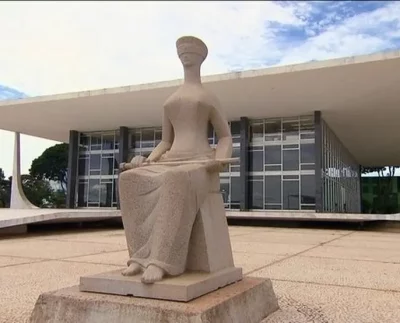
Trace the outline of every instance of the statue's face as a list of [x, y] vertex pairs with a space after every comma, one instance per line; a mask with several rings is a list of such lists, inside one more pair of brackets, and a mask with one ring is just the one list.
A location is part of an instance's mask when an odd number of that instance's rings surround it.
[[197, 65], [201, 64], [203, 60], [202, 56], [196, 53], [186, 52], [185, 52], [181, 54], [180, 55], [179, 57], [184, 67], [188, 67], [190, 66]]

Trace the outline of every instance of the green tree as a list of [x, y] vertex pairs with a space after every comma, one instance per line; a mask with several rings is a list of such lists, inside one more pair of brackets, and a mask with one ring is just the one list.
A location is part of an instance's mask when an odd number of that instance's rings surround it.
[[32, 177], [43, 180], [46, 179], [50, 181], [54, 181], [60, 184], [62, 190], [65, 195], [67, 184], [68, 154], [68, 144], [64, 143], [60, 143], [48, 148], [43, 152], [41, 156], [33, 160], [29, 173]]
[[[399, 206], [397, 202], [397, 197], [392, 194], [394, 176], [395, 172], [398, 167], [394, 166], [390, 166], [388, 167], [362, 167], [362, 173], [364, 174], [376, 172], [378, 173], [378, 179], [377, 188], [378, 190], [376, 198], [375, 197], [373, 203], [370, 207], [372, 213], [381, 213], [385, 214], [399, 212]], [[385, 175], [385, 170], [387, 172]]]
[[7, 178], [6, 180], [4, 172], [0, 167], [0, 208], [5, 208], [9, 207], [10, 202], [11, 190], [11, 183]]
[[53, 194], [53, 191], [48, 181], [36, 178], [30, 175], [25, 174], [21, 176], [23, 190], [26, 196], [31, 203], [41, 208], [46, 207], [52, 207], [51, 203]]

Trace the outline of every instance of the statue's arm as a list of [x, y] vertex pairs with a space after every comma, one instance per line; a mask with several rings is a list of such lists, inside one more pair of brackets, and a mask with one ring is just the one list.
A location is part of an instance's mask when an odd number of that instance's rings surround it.
[[215, 158], [220, 159], [231, 158], [232, 154], [232, 138], [230, 128], [227, 120], [216, 103], [216, 106], [211, 109], [210, 114], [210, 121], [215, 131], [218, 138], [218, 143], [216, 149], [216, 154]]
[[156, 161], [166, 152], [171, 148], [173, 142], [174, 136], [173, 128], [171, 123], [168, 117], [164, 111], [162, 126], [162, 139], [161, 141], [155, 148], [152, 152], [147, 159], [147, 160], [151, 162]]

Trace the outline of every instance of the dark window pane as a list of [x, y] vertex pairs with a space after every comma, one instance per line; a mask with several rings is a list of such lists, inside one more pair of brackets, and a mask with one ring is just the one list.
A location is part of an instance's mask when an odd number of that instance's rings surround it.
[[87, 136], [83, 134], [80, 134], [79, 150], [82, 151], [87, 151], [89, 150], [89, 146], [90, 138]]
[[314, 163], [315, 161], [315, 145], [314, 143], [311, 143], [307, 144], [301, 144], [301, 149], [300, 147], [301, 153], [301, 163]]
[[284, 122], [282, 123], [283, 133], [283, 139], [284, 141], [289, 140], [297, 140], [299, 137], [299, 125], [298, 121], [292, 121], [290, 122]]
[[240, 136], [240, 121], [235, 121], [231, 122], [231, 132], [232, 136]]
[[78, 169], [78, 175], [81, 176], [88, 175], [89, 163], [89, 159], [87, 158], [79, 158]]
[[162, 138], [162, 132], [160, 131], [156, 131], [155, 134], [155, 145], [157, 145], [161, 142]]
[[114, 135], [112, 134], [110, 135], [103, 135], [102, 142], [102, 144], [103, 150], [113, 150], [114, 148]]
[[281, 186], [282, 182], [281, 180], [281, 176], [273, 175], [275, 176], [266, 176], [265, 179], [265, 199], [266, 203], [273, 203], [280, 204], [281, 202]]
[[264, 136], [263, 131], [263, 124], [251, 124], [250, 129], [250, 141], [258, 140], [262, 140], [263, 136]]
[[299, 145], [297, 144], [290, 144], [286, 145], [283, 145], [283, 149], [298, 149]]
[[286, 180], [297, 180], [299, 179], [299, 175], [283, 175], [283, 179]]
[[89, 182], [89, 193], [88, 202], [91, 203], [99, 202], [99, 194], [100, 184], [100, 180], [96, 179], [90, 179]]
[[236, 203], [240, 204], [241, 192], [240, 182], [240, 178], [238, 177], [231, 177], [231, 203]]
[[90, 157], [90, 169], [93, 170], [98, 170], [100, 169], [100, 165], [101, 155], [99, 154], [91, 154]]
[[265, 165], [265, 171], [281, 171], [281, 165]]
[[112, 183], [103, 183], [101, 184], [100, 199], [100, 206], [103, 207], [111, 207], [112, 201], [113, 192], [112, 191]]
[[91, 150], [101, 150], [101, 136], [100, 134], [98, 135], [91, 135]]
[[118, 169], [119, 167], [119, 153], [115, 153], [114, 160], [114, 169]]
[[78, 207], [86, 207], [87, 205], [87, 193], [88, 185], [84, 183], [79, 183], [78, 188]]
[[315, 165], [313, 164], [309, 165], [301, 165], [301, 170], [313, 170], [315, 169]]
[[132, 134], [131, 138], [132, 142], [132, 147], [136, 148], [140, 148], [141, 146], [141, 136], [140, 132], [135, 132], [137, 133]]
[[221, 183], [220, 186], [220, 188], [224, 203], [226, 204], [229, 203], [229, 183]]
[[154, 141], [154, 130], [152, 129], [144, 129], [143, 131], [142, 129], [141, 147], [144, 148], [150, 147], [154, 147], [155, 142]]
[[263, 151], [256, 151], [250, 150], [249, 153], [250, 171], [254, 172], [257, 171], [263, 171], [264, 165], [263, 155]]
[[118, 200], [118, 179], [114, 179], [113, 182], [113, 202], [115, 202], [115, 204]]
[[299, 181], [284, 181], [283, 184], [283, 209], [288, 210], [299, 210]]
[[101, 173], [103, 175], [112, 175], [113, 173], [114, 166], [113, 164], [114, 160], [113, 157], [105, 157], [107, 158], [102, 158], [102, 162]]
[[270, 210], [280, 210], [282, 209], [282, 205], [280, 204], [266, 204], [265, 207], [265, 209]]
[[301, 178], [301, 203], [304, 204], [315, 204], [315, 175], [302, 175]]
[[280, 138], [281, 130], [281, 120], [279, 119], [275, 120], [267, 120], [265, 123], [265, 134], [268, 135], [272, 135], [277, 134]]
[[275, 145], [271, 146], [265, 146], [265, 164], [281, 164], [281, 146], [279, 145], [275, 146]]
[[114, 149], [118, 149], [119, 147], [119, 133], [117, 133], [115, 134], [114, 143]]
[[[240, 158], [240, 148], [238, 147], [234, 147], [232, 151], [232, 158]], [[239, 163], [236, 164], [239, 165]]]
[[299, 170], [299, 151], [297, 150], [284, 150], [283, 153], [283, 169], [284, 171]]
[[309, 117], [301, 117], [300, 121], [300, 125], [301, 131], [305, 131], [309, 132], [314, 131], [314, 118], [311, 116], [307, 116]]
[[240, 165], [234, 164], [233, 163], [230, 167], [230, 172], [240, 172]]
[[263, 186], [263, 182], [261, 181], [251, 181], [249, 187], [249, 193], [251, 198], [250, 201], [251, 205], [250, 206], [251, 209], [263, 209], [264, 201], [263, 202], [264, 197]]
[[301, 208], [303, 210], [315, 210], [315, 205], [302, 205]]

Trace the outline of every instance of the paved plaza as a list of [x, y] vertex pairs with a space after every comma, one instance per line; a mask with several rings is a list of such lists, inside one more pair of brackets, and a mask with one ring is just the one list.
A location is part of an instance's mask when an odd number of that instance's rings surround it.
[[[271, 278], [282, 309], [262, 323], [288, 322], [293, 323], [311, 322], [316, 323], [393, 323], [400, 322], [400, 233], [325, 229], [316, 229], [269, 227], [229, 226], [236, 265], [242, 267], [246, 275]], [[127, 253], [124, 233], [121, 228], [93, 229], [82, 228], [59, 231], [36, 232], [21, 236], [0, 238], [0, 322], [9, 323], [26, 322], [40, 293], [78, 284], [80, 276], [117, 269], [126, 263]]]

